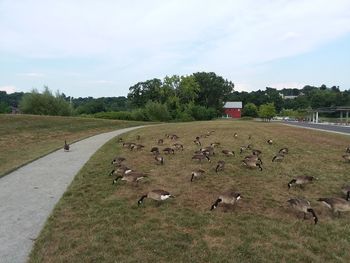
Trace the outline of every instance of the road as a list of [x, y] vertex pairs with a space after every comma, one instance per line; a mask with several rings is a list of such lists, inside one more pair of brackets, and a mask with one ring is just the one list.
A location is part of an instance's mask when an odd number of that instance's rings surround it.
[[282, 122], [283, 124], [300, 127], [303, 128], [313, 129], [330, 132], [345, 134], [350, 135], [350, 126], [346, 126], [327, 124], [319, 124], [303, 122]]

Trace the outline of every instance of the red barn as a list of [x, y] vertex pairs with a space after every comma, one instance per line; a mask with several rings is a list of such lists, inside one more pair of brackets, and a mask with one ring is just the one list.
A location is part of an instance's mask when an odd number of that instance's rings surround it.
[[242, 102], [226, 102], [223, 108], [224, 108], [224, 113], [226, 118], [241, 118]]

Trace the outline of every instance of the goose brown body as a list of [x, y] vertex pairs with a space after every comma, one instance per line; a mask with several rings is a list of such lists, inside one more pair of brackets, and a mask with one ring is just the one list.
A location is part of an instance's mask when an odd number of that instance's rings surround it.
[[350, 202], [344, 199], [340, 198], [319, 198], [318, 201], [322, 202], [322, 203], [333, 211], [333, 213], [338, 213], [339, 216], [340, 212], [346, 212], [350, 211]]
[[219, 203], [227, 204], [230, 205], [234, 205], [241, 197], [240, 193], [230, 190], [225, 192], [224, 192], [218, 196], [218, 198], [211, 207], [211, 211], [212, 210], [216, 209]]
[[288, 188], [290, 188], [293, 184], [302, 186], [302, 185], [310, 183], [317, 178], [313, 176], [297, 176], [288, 183]]
[[314, 222], [316, 225], [318, 221], [318, 219], [308, 200], [300, 198], [292, 198], [287, 201], [293, 209], [297, 210], [298, 211], [303, 212], [304, 216], [304, 220], [306, 218], [306, 214], [310, 212], [313, 216]]

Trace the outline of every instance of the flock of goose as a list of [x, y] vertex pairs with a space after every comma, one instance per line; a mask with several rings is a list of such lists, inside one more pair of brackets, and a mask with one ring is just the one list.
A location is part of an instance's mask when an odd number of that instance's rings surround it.
[[[119, 180], [131, 183], [137, 183], [141, 180], [147, 177], [147, 174], [129, 168], [126, 164], [126, 158], [117, 155], [111, 162], [114, 168], [109, 175], [114, 176], [113, 185]], [[166, 147], [161, 150], [159, 146], [163, 146], [165, 139], [160, 139], [156, 142], [157, 146], [151, 147], [150, 154], [154, 155], [155, 164], [164, 165], [165, 161], [162, 155], [174, 155], [176, 151], [183, 151], [184, 147], [181, 143], [177, 141], [180, 137], [175, 134], [165, 134], [166, 138], [172, 142], [172, 147]], [[336, 214], [340, 215], [340, 212], [350, 211], [350, 186], [345, 186], [341, 189], [347, 198], [332, 197], [328, 198], [320, 198], [316, 200], [321, 202]], [[198, 136], [194, 139], [193, 143], [201, 148], [193, 153], [192, 160], [199, 162], [206, 161], [211, 162], [211, 157], [215, 155], [215, 150], [220, 146], [220, 142], [215, 142], [206, 147], [202, 147], [201, 138], [211, 136], [215, 131], [210, 131], [204, 135]], [[248, 144], [240, 147], [239, 156], [250, 150], [250, 154], [246, 155], [241, 162], [241, 165], [251, 169], [263, 170], [263, 163], [260, 157], [263, 152], [258, 149], [254, 149], [252, 145]], [[298, 211], [303, 213], [305, 220], [309, 212], [311, 214], [315, 224], [319, 221], [316, 213], [307, 199], [301, 198], [292, 198], [287, 201], [291, 207]], [[234, 206], [241, 198], [241, 193], [229, 190], [221, 193], [212, 205], [210, 211], [215, 209], [221, 204]], [[149, 198], [158, 201], [163, 201], [174, 196], [167, 191], [162, 189], [154, 189], [142, 195], [138, 201], [138, 205], [142, 204], [145, 198]], [[317, 179], [315, 176], [297, 176], [290, 181], [287, 185], [289, 190], [293, 186], [298, 186], [302, 188], [307, 184]], [[121, 143], [123, 148], [132, 151], [139, 151], [146, 147], [142, 144], [130, 142], [125, 142], [120, 137], [117, 142]], [[272, 159], [272, 162], [282, 162], [289, 152], [287, 146], [279, 150]], [[206, 174], [205, 170], [199, 168], [192, 170], [190, 179], [191, 183]], [[225, 169], [225, 160], [219, 160], [216, 165], [215, 170], [217, 174]], [[233, 150], [224, 149], [220, 152], [225, 156], [236, 156]], [[345, 161], [350, 161], [350, 147], [348, 147], [343, 157]], [[265, 142], [269, 145], [274, 145], [273, 139], [269, 139]], [[69, 152], [69, 146], [65, 141], [64, 150]], [[234, 133], [232, 138], [237, 138], [238, 134]], [[138, 135], [136, 139], [139, 141], [141, 137]], [[251, 140], [251, 134], [247, 138]]]

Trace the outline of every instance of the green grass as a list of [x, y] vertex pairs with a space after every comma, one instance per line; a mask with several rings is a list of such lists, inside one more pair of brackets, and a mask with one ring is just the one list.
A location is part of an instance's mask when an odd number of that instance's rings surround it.
[[70, 117], [35, 116], [33, 115], [10, 115], [0, 114], [0, 177], [13, 170], [35, 159], [62, 147], [65, 139], [69, 143], [100, 133], [126, 127], [139, 125], [144, 123], [139, 122], [121, 121], [115, 121], [95, 119]]
[[[339, 218], [334, 218], [328, 210], [315, 200], [320, 197], [341, 196], [340, 187], [349, 181], [349, 164], [343, 162], [341, 156], [350, 142], [350, 138], [346, 136], [290, 127], [274, 123], [262, 123], [231, 121], [214, 121], [162, 125], [135, 131], [123, 136], [124, 140], [134, 141], [137, 135], [141, 135], [141, 141], [146, 147], [143, 151], [133, 152], [122, 148], [115, 138], [101, 148], [81, 170], [50, 216], [31, 253], [30, 262], [350, 262], [350, 215], [345, 213]], [[110, 161], [116, 155], [125, 156], [130, 167], [149, 174], [149, 179], [136, 185], [121, 182], [112, 186], [112, 178], [107, 175], [112, 168]], [[149, 151], [165, 133], [177, 133], [186, 150], [166, 157], [164, 166], [156, 165]], [[264, 171], [246, 169], [239, 164], [243, 156], [227, 157], [220, 154], [222, 149], [232, 149], [238, 152], [240, 146], [248, 143], [263, 151]], [[221, 145], [211, 163], [198, 164], [191, 160], [192, 152], [198, 148], [193, 142], [195, 137], [215, 129], [215, 134], [201, 140], [205, 146], [212, 142], [220, 141]], [[312, 219], [304, 220], [287, 206], [287, 199], [300, 195], [309, 199], [320, 219], [319, 224], [314, 225]], [[234, 209], [227, 209], [222, 206], [211, 212], [210, 206], [221, 192], [231, 188], [239, 190], [243, 197]], [[137, 201], [142, 194], [154, 188], [162, 188], [171, 192], [176, 197], [160, 204], [148, 199], [138, 208]], [[314, 183], [307, 185], [304, 190], [295, 187], [288, 191], [287, 184], [294, 175], [314, 175], [320, 179]], [[290, 152], [282, 163], [271, 163], [272, 156], [282, 147], [289, 147]], [[190, 183], [191, 170], [199, 166], [207, 171], [206, 176]], [[214, 171], [216, 162], [220, 159], [226, 160], [226, 170], [218, 174]], [[273, 138], [275, 142], [272, 146], [266, 143], [267, 138]], [[165, 139], [165, 147], [173, 144], [169, 139]], [[239, 134], [237, 139], [232, 138], [235, 131]], [[252, 139], [248, 141], [248, 134], [252, 134]]]

